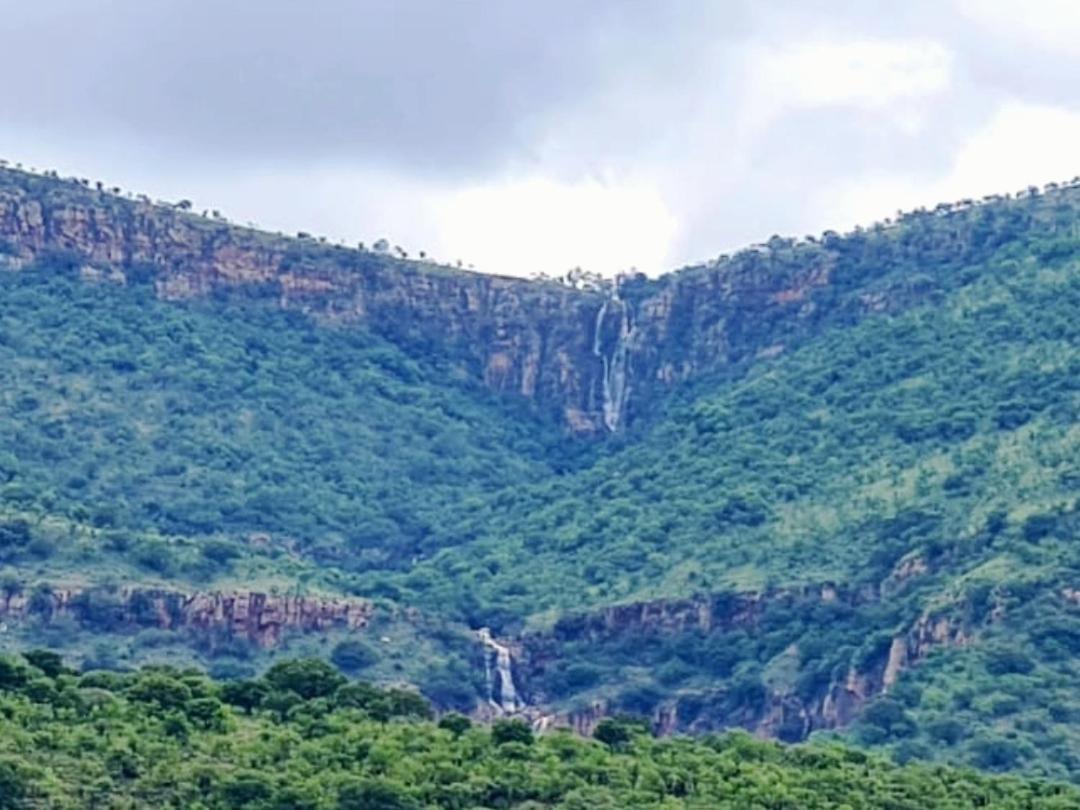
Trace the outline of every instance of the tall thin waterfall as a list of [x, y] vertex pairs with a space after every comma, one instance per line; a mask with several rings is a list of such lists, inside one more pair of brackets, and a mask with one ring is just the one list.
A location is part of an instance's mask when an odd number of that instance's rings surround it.
[[[601, 361], [603, 370], [601, 384], [602, 401], [601, 406], [604, 425], [609, 431], [616, 432], [624, 414], [629, 392], [627, 371], [629, 351], [629, 340], [633, 331], [629, 307], [619, 298], [617, 287], [612, 296], [605, 300], [598, 311], [594, 329], [593, 352]], [[618, 331], [614, 346], [609, 353], [605, 351], [604, 340], [604, 328], [610, 309], [616, 306], [619, 310], [619, 322]]]
[[503, 713], [512, 714], [524, 707], [524, 703], [519, 696], [513, 680], [512, 657], [509, 649], [496, 641], [488, 628], [481, 628], [477, 633], [478, 638], [485, 647], [485, 670], [487, 682], [488, 699], [492, 707]]

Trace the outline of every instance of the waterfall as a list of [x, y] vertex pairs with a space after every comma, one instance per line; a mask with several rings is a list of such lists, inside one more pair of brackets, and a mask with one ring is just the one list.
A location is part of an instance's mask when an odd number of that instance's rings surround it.
[[513, 680], [512, 657], [509, 649], [496, 641], [488, 628], [481, 628], [476, 634], [485, 648], [485, 670], [489, 704], [501, 713], [512, 714], [524, 707], [524, 702], [520, 699]]
[[[612, 296], [604, 301], [598, 312], [594, 329], [593, 354], [600, 359], [602, 364], [601, 392], [602, 396], [601, 404], [603, 423], [610, 432], [615, 432], [618, 428], [623, 416], [629, 393], [628, 374], [629, 340], [633, 331], [629, 308], [618, 296], [617, 286]], [[610, 355], [605, 351], [603, 336], [604, 325], [612, 305], [618, 305], [620, 312], [619, 329], [615, 343]]]

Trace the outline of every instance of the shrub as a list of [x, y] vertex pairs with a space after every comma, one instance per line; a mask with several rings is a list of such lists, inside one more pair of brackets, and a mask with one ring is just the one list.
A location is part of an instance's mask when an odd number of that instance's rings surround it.
[[439, 727], [450, 732], [455, 737], [459, 737], [471, 728], [472, 722], [469, 718], [461, 714], [455, 712], [451, 712], [442, 717], [438, 723]]
[[422, 805], [410, 795], [403, 785], [383, 779], [367, 778], [350, 782], [341, 787], [338, 794], [337, 810], [420, 810]]
[[984, 654], [986, 671], [993, 675], [998, 676], [1010, 674], [1029, 674], [1036, 666], [1029, 656], [1022, 650], [1006, 647], [988, 649]]
[[351, 674], [354, 674], [375, 664], [379, 659], [379, 653], [369, 645], [359, 640], [348, 640], [338, 643], [333, 649], [331, 655], [332, 662], [340, 669]]
[[524, 745], [531, 745], [534, 740], [533, 732], [529, 724], [519, 719], [499, 719], [492, 725], [491, 734], [493, 742], [497, 745], [502, 745], [508, 743], [516, 743]]
[[274, 690], [294, 692], [304, 700], [330, 696], [341, 686], [346, 683], [346, 679], [334, 668], [324, 661], [313, 659], [301, 659], [276, 663], [265, 673], [264, 680]]

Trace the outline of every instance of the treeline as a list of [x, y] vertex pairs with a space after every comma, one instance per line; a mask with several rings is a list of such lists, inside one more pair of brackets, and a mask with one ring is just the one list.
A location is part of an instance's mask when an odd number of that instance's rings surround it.
[[428, 705], [413, 692], [348, 681], [326, 663], [309, 660], [281, 661], [258, 680], [217, 683], [194, 671], [159, 667], [128, 673], [71, 671], [55, 653], [34, 650], [17, 659], [0, 657], [0, 808], [153, 808], [279, 810], [397, 810], [499, 808], [584, 810], [598, 808], [762, 808], [852, 808], [902, 810], [981, 808], [1080, 808], [1080, 792], [1065, 785], [983, 775], [941, 767], [899, 766], [874, 756], [836, 746], [781, 747], [740, 734], [699, 739], [652, 740], [633, 719], [606, 720], [591, 741], [558, 731], [537, 736], [523, 720], [501, 720], [486, 728], [454, 713], [435, 720]]

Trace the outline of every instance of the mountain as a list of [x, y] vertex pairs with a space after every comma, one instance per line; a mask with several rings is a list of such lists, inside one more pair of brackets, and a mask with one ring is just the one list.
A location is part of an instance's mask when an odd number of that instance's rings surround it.
[[1077, 575], [1080, 188], [1076, 183], [921, 211], [851, 234], [769, 242], [655, 279], [528, 281], [469, 273], [389, 254], [273, 235], [56, 177], [0, 172], [0, 421], [0, 543], [6, 647], [54, 646], [89, 668], [197, 661], [221, 677], [249, 676], [285, 652], [321, 655], [377, 681], [415, 683], [439, 706], [591, 731], [609, 714], [643, 714], [660, 733], [745, 728], [787, 741], [831, 734], [908, 759], [935, 759], [1079, 780], [1080, 586]]

